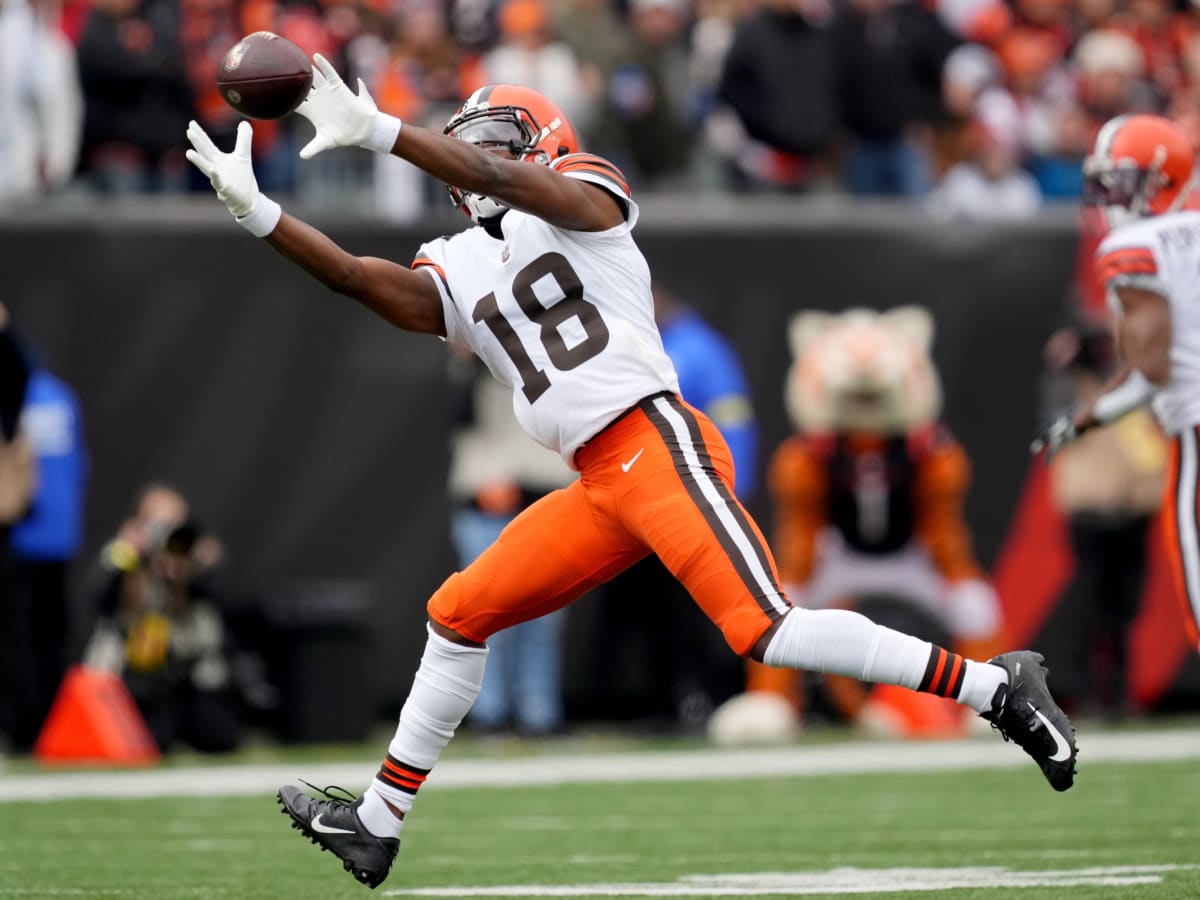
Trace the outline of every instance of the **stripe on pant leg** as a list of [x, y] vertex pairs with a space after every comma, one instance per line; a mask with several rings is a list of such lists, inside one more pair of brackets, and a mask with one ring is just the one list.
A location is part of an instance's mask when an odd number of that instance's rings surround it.
[[772, 577], [765, 553], [752, 529], [748, 528], [743, 513], [713, 469], [710, 457], [694, 419], [674, 398], [656, 398], [645, 411], [670, 450], [675, 467], [686, 489], [759, 607], [774, 621], [792, 609]]
[[1200, 625], [1200, 526], [1198, 518], [1197, 476], [1200, 463], [1198, 459], [1196, 429], [1189, 428], [1180, 432], [1179, 471], [1175, 502], [1177, 542], [1176, 550], [1180, 556], [1185, 577], [1186, 601], [1194, 622]]

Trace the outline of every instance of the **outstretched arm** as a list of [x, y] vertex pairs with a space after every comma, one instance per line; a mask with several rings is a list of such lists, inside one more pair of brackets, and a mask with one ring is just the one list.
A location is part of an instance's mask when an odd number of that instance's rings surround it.
[[299, 153], [306, 159], [335, 146], [357, 146], [401, 157], [432, 176], [463, 191], [487, 196], [567, 230], [602, 231], [623, 223], [625, 214], [617, 199], [602, 188], [562, 175], [547, 166], [530, 164], [485, 151], [477, 146], [409, 124], [380, 112], [360, 78], [356, 95], [343, 81], [331, 64], [319, 54], [314, 56], [314, 78], [312, 90], [297, 112], [312, 121], [317, 134]]
[[1114, 421], [1150, 401], [1169, 380], [1172, 328], [1169, 303], [1161, 294], [1141, 288], [1122, 287], [1115, 289], [1122, 306], [1122, 314], [1116, 326], [1118, 349], [1123, 365], [1106, 385], [1103, 393], [1076, 415], [1074, 423], [1078, 432]]
[[394, 325], [407, 330], [444, 336], [446, 332], [440, 295], [431, 278], [387, 260], [351, 255], [319, 230], [282, 211], [278, 204], [259, 193], [251, 162], [252, 127], [246, 121], [239, 124], [236, 148], [230, 153], [221, 152], [197, 123], [191, 122], [187, 134], [194, 149], [187, 151], [187, 158], [208, 176], [218, 195], [241, 224], [331, 289], [358, 301]]

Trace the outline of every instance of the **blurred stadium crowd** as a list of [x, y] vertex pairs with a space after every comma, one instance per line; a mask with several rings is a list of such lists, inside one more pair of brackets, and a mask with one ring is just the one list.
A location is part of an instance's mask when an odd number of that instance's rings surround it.
[[[526, 83], [553, 98], [584, 132], [588, 148], [617, 162], [639, 190], [723, 192], [825, 192], [917, 198], [947, 218], [1029, 216], [1044, 202], [1078, 196], [1080, 160], [1101, 122], [1121, 111], [1165, 111], [1200, 139], [1200, 7], [1171, 0], [325, 0], [4, 0], [0, 5], [0, 201], [27, 198], [66, 187], [97, 192], [177, 192], [205, 187], [183, 159], [185, 123], [194, 116], [219, 143], [230, 144], [236, 116], [215, 90], [215, 74], [225, 52], [245, 33], [269, 29], [329, 58], [351, 78], [361, 78], [383, 109], [404, 119], [440, 126], [474, 87], [499, 80]], [[403, 167], [354, 155], [295, 165], [305, 126], [292, 118], [256, 124], [257, 173], [264, 190], [320, 196], [353, 188], [380, 213], [396, 218], [414, 217], [438, 192]]]

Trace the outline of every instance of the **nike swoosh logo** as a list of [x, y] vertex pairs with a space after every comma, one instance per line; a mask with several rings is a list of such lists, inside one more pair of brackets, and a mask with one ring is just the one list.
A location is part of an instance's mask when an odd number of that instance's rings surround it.
[[311, 821], [310, 826], [314, 832], [329, 834], [351, 834], [356, 833], [351, 829], [343, 829], [326, 825], [321, 820], [320, 814]]
[[622, 472], [628, 472], [641, 456], [644, 451], [644, 446], [627, 462], [621, 464]]
[[1048, 758], [1056, 762], [1066, 762], [1070, 757], [1071, 753], [1069, 743], [1042, 713], [1030, 704], [1031, 708], [1036, 716], [1042, 723], [1054, 740], [1056, 747], [1056, 753]]

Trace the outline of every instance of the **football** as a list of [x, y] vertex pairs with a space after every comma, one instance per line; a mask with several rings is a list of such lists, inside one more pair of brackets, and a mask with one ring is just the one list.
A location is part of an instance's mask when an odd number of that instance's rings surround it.
[[278, 119], [293, 111], [305, 98], [312, 84], [313, 76], [310, 60], [296, 44], [271, 32], [259, 31], [244, 37], [227, 52], [222, 61], [217, 76], [218, 90], [227, 102], [240, 113], [253, 119]]

